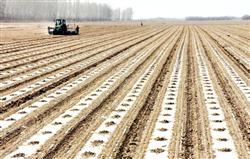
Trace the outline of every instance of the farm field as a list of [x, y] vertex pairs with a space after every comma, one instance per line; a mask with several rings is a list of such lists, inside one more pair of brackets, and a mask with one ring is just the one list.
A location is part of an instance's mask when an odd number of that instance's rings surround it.
[[72, 159], [98, 158], [135, 159], [160, 159], [164, 158], [177, 159], [214, 159], [245, 159], [250, 158], [250, 24], [165, 24], [161, 23], [146, 25], [142, 27], [135, 25], [95, 25], [81, 26], [80, 36], [47, 36], [45, 25], [32, 24], [25, 30], [27, 25], [23, 24], [18, 27], [14, 27], [13, 33], [7, 34], [12, 24], [5, 24], [0, 27], [0, 158], [13, 159], [17, 158]]

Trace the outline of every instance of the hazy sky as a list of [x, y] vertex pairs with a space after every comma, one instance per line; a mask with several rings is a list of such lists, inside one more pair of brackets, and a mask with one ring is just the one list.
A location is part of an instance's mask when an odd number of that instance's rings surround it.
[[134, 19], [149, 18], [161, 17], [176, 18], [183, 18], [187, 16], [241, 16], [245, 14], [250, 14], [250, 0], [84, 0], [82, 1], [96, 2], [105, 3], [109, 4], [112, 8], [116, 8], [120, 7], [121, 8], [132, 7], [134, 11]]

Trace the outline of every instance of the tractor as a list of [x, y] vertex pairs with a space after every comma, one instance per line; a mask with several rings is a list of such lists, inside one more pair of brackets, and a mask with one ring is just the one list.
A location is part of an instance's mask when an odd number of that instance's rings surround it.
[[71, 28], [67, 24], [65, 19], [56, 19], [55, 21], [55, 25], [54, 29], [53, 27], [48, 27], [48, 33], [51, 35], [79, 35], [79, 26], [78, 26]]

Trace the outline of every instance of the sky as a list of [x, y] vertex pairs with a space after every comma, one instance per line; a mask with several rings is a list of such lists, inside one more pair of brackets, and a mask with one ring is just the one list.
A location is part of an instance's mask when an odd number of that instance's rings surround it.
[[134, 11], [133, 19], [143, 19], [163, 17], [164, 18], [184, 18], [188, 16], [236, 16], [240, 17], [246, 14], [250, 14], [250, 0], [81, 0], [83, 1], [103, 3], [107, 3], [113, 8], [121, 8], [123, 9], [128, 7], [132, 7]]

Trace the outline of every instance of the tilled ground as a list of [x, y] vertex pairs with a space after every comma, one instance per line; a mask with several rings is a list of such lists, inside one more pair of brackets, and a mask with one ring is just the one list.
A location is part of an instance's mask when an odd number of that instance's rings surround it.
[[[249, 25], [218, 24], [208, 25], [172, 25], [157, 24], [141, 27], [130, 25], [123, 25], [115, 26], [103, 25], [85, 27], [79, 36], [32, 36], [23, 40], [14, 38], [1, 40], [0, 49], [0, 158], [101, 158], [150, 158], [169, 158], [174, 159], [183, 158], [238, 158], [245, 159], [250, 158], [250, 58]], [[8, 28], [6, 24], [0, 31], [3, 32]]]

